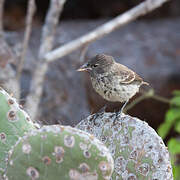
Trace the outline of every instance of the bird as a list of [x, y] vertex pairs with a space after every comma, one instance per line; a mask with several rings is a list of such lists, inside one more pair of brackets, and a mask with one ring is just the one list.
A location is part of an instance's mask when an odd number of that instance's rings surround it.
[[77, 71], [85, 71], [89, 73], [93, 87], [98, 94], [108, 101], [113, 102], [119, 102], [124, 103], [119, 113], [117, 114], [121, 115], [125, 107], [131, 98], [138, 92], [141, 85], [146, 84], [144, 85], [149, 85], [149, 83], [145, 82], [138, 74], [124, 65], [121, 64], [115, 61], [115, 60], [112, 56], [104, 54], [98, 54], [92, 58], [86, 63], [81, 66]]

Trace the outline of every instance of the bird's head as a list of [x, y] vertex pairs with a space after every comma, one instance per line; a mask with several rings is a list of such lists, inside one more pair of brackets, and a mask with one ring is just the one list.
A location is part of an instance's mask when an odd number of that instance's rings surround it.
[[112, 56], [110, 56], [103, 54], [99, 54], [97, 55], [91, 59], [86, 63], [81, 66], [77, 71], [86, 71], [91, 73], [96, 72], [94, 73], [100, 74], [106, 72], [113, 64], [115, 62]]

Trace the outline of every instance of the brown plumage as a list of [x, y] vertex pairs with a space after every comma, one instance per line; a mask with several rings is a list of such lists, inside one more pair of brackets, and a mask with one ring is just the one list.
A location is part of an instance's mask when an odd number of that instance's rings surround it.
[[141, 83], [149, 85], [148, 84], [148, 83], [143, 81], [143, 79], [137, 74], [130, 69], [123, 65], [118, 63], [116, 63], [115, 72], [114, 70], [114, 75], [117, 75], [121, 77], [122, 79], [121, 83], [124, 84], [129, 84], [135, 81], [141, 82]]
[[[109, 56], [104, 54], [101, 54], [97, 55], [91, 59], [85, 64], [78, 69], [78, 71], [87, 71], [90, 75], [93, 87], [96, 91], [99, 94], [105, 99], [109, 101], [126, 102], [125, 104], [126, 104], [130, 98], [131, 98], [138, 92], [141, 85], [144, 84], [148, 85], [148, 83], [143, 81], [143, 80], [140, 76], [130, 69], [123, 65], [116, 62], [112, 56]], [[126, 105], [124, 105], [122, 109], [123, 111], [124, 106]]]

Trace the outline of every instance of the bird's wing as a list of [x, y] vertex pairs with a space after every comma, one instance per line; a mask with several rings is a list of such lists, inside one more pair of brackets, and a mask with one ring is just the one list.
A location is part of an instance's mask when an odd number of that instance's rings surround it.
[[138, 81], [141, 82], [143, 81], [141, 77], [131, 70], [125, 66], [117, 63], [118, 68], [116, 68], [115, 75], [119, 76], [120, 82], [120, 83], [124, 84], [128, 84], [134, 81]]

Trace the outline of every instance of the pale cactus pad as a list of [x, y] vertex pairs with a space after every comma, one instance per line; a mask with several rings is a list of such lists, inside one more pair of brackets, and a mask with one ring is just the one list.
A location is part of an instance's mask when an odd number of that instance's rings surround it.
[[169, 153], [162, 140], [155, 131], [145, 122], [133, 117], [123, 114], [114, 122], [116, 115], [115, 113], [102, 113], [98, 115], [93, 115], [82, 121], [76, 127], [88, 132], [92, 134], [105, 143], [111, 152], [114, 159], [114, 172], [112, 176], [112, 180], [172, 180], [172, 170]]

